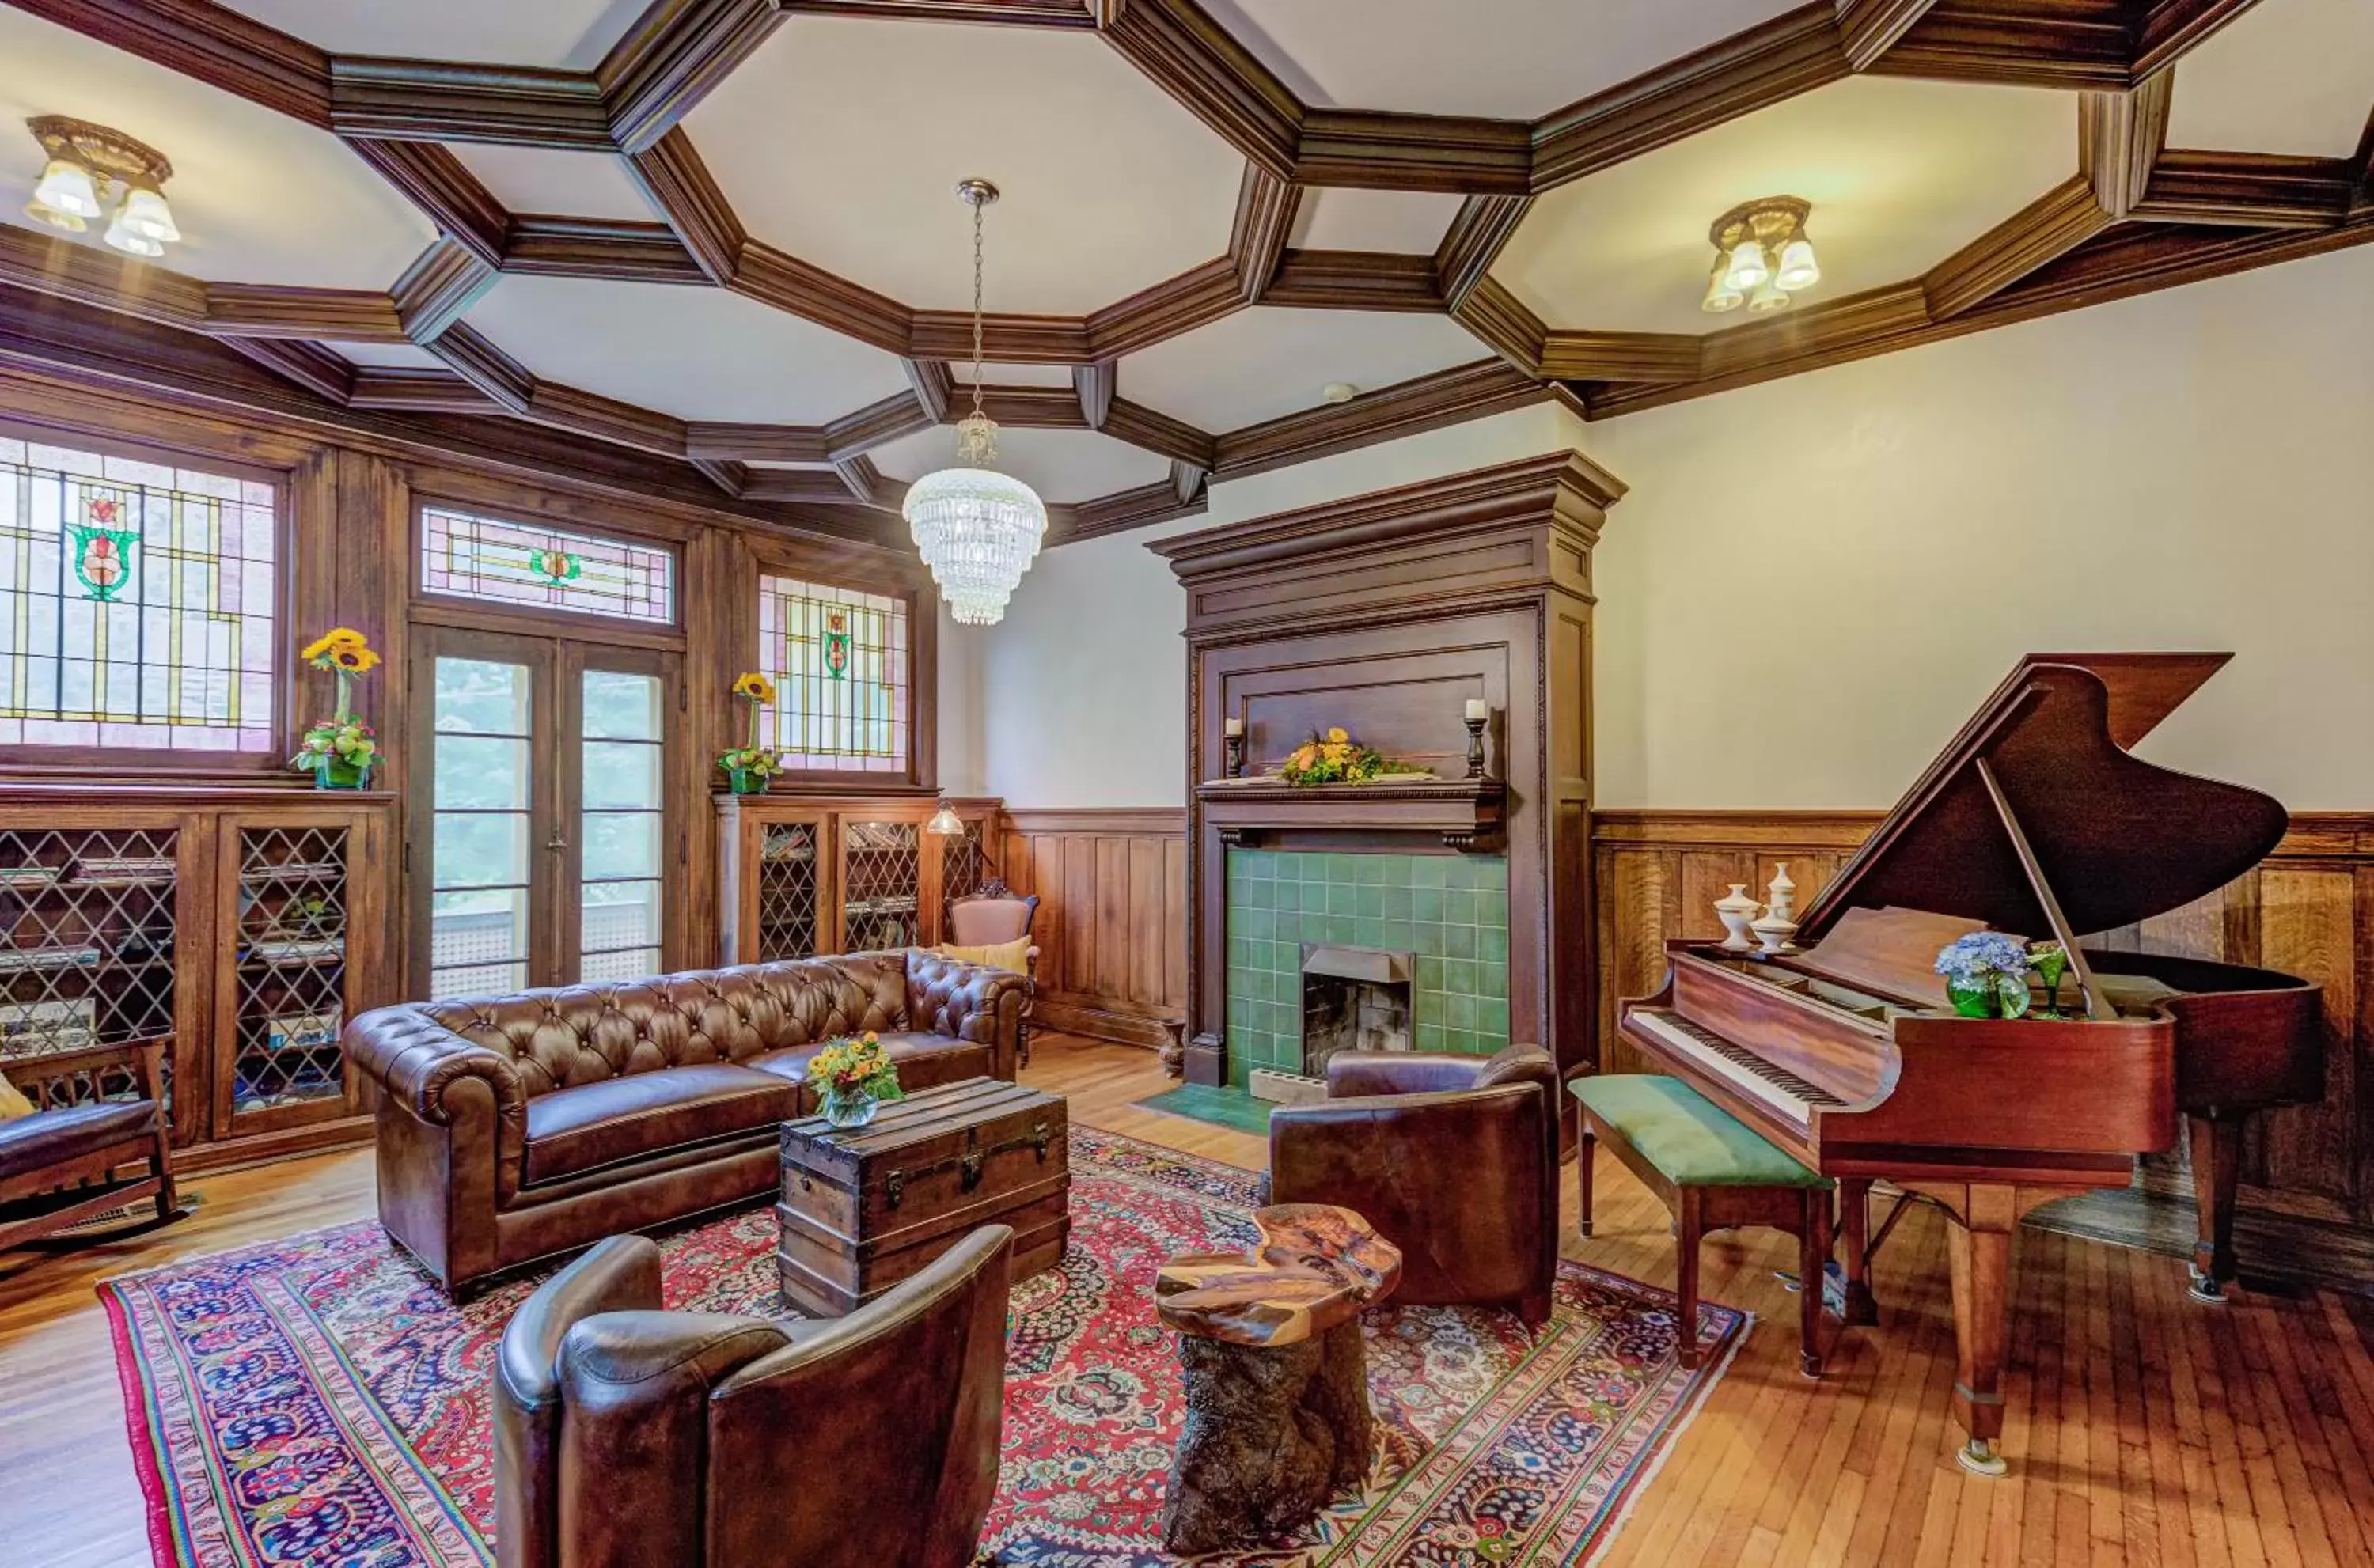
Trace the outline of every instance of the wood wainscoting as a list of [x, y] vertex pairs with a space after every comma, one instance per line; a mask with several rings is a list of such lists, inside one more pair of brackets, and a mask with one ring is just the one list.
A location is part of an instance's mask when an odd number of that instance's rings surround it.
[[1186, 812], [1172, 808], [1007, 809], [996, 855], [997, 868], [1014, 892], [1040, 897], [1034, 930], [1040, 950], [1035, 1022], [1038, 1028], [1155, 1048], [1187, 1012], [1186, 920]]
[[[2270, 968], [2309, 978], [2322, 987], [2328, 1032], [2326, 1092], [2321, 1102], [2255, 1117], [2246, 1143], [2241, 1205], [2245, 1210], [2364, 1226], [2374, 1223], [2374, 813], [2296, 813], [2278, 849], [2249, 873], [2194, 904], [2098, 939], [2103, 946], [2168, 953]], [[1802, 909], [1879, 821], [1882, 813], [1616, 810], [1594, 813], [1592, 841], [1598, 895], [1597, 946], [1603, 977], [1597, 1022], [1604, 1071], [1638, 1069], [1612, 1026], [1616, 998], [1652, 992], [1662, 981], [1665, 941], [1722, 936], [1712, 905], [1735, 882], [1759, 895], [1780, 862], [1787, 862]]]

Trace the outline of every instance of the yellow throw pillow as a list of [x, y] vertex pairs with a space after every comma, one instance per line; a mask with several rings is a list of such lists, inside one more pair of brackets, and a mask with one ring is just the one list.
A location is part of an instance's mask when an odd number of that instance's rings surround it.
[[34, 1107], [27, 1097], [11, 1083], [4, 1075], [0, 1075], [0, 1122], [11, 1121], [32, 1114]]
[[1028, 974], [1028, 953], [1032, 944], [1031, 939], [1027, 936], [1008, 942], [979, 946], [966, 946], [944, 943], [937, 950], [940, 954], [963, 962], [988, 966], [1022, 974]]

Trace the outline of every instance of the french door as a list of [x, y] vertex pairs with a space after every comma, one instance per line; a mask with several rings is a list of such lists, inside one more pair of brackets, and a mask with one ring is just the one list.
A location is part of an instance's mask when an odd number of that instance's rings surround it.
[[667, 897], [681, 844], [667, 805], [679, 701], [676, 654], [426, 625], [414, 631], [414, 808], [408, 814], [414, 995], [428, 998], [501, 994], [525, 987], [627, 978], [661, 972], [674, 935]]

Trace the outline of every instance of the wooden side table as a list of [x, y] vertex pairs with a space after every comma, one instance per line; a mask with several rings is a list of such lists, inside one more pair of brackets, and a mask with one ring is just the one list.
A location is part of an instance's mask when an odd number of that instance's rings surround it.
[[1180, 1332], [1187, 1409], [1169, 1481], [1164, 1539], [1173, 1554], [1194, 1555], [1272, 1539], [1305, 1522], [1334, 1494], [1362, 1482], [1369, 1469], [1373, 1430], [1358, 1315], [1392, 1292], [1401, 1278], [1402, 1255], [1357, 1213], [1334, 1205], [1289, 1204], [1262, 1208], [1253, 1216], [1263, 1241], [1253, 1255], [1193, 1255], [1168, 1260], [1157, 1274], [1157, 1307], [1160, 1321]]

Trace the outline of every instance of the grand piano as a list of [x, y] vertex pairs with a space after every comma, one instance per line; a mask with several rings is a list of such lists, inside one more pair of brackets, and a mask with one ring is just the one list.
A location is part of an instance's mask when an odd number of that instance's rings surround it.
[[[1792, 953], [1743, 955], [1714, 942], [1675, 942], [1663, 989], [1619, 1005], [1620, 1034], [1654, 1069], [1681, 1077], [1809, 1166], [1840, 1179], [1848, 1320], [1876, 1320], [1867, 1281], [1869, 1187], [1882, 1179], [1946, 1212], [1958, 1357], [1955, 1398], [1967, 1469], [1999, 1475], [2007, 1270], [2011, 1232], [2035, 1205], [2087, 1188], [2127, 1185], [2136, 1155], [2170, 1148], [2186, 1115], [2201, 1224], [2192, 1264], [2194, 1294], [2216, 1301], [2234, 1272], [2230, 1226], [2242, 1117], [2260, 1107], [2319, 1098], [2323, 1079], [2320, 996], [2298, 977], [2235, 965], [2082, 947], [2080, 937], [2123, 928], [2204, 895], [2257, 864], [2286, 832], [2285, 808], [2265, 794], [2157, 767], [2128, 751], [2232, 656], [2221, 653], [2033, 654], [2024, 660], [1804, 913]], [[1957, 1017], [1932, 964], [1942, 946], [1980, 928], [2062, 942], [2073, 958], [2057, 992], [2017, 1021]]]

